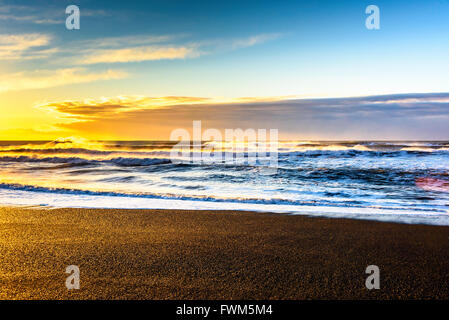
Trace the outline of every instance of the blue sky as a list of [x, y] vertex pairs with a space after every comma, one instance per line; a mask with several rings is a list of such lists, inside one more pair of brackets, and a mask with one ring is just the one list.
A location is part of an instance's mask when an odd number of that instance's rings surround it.
[[[198, 1], [12, 1], [0, 0], [0, 107], [5, 110], [15, 103], [13, 110], [0, 123], [9, 133], [0, 134], [0, 138], [31, 130], [38, 136], [54, 135], [53, 131], [61, 130], [60, 121], [65, 125], [69, 120], [57, 114], [45, 114], [36, 106], [69, 100], [84, 101], [88, 99], [114, 99], [121, 96], [165, 97], [169, 96], [204, 97], [217, 102], [232, 103], [232, 99], [247, 97], [274, 99], [323, 98], [353, 97], [394, 94], [449, 92], [449, 1]], [[65, 6], [77, 4], [81, 12], [81, 29], [68, 31], [65, 27]], [[372, 3], [380, 8], [380, 30], [368, 30], [365, 26], [365, 8]]]

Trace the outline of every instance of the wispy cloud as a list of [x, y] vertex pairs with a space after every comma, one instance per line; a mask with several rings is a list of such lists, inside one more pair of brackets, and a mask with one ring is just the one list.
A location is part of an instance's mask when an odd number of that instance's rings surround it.
[[11, 20], [21, 22], [30, 22], [36, 24], [60, 24], [64, 23], [64, 19], [54, 19], [40, 18], [36, 16], [20, 16], [9, 14], [0, 14], [0, 20]]
[[275, 40], [283, 36], [282, 35], [281, 33], [270, 33], [268, 34], [261, 34], [253, 36], [243, 39], [238, 39], [233, 41], [231, 46], [235, 49], [249, 47]]
[[[101, 63], [114, 63], [135, 62], [156, 60], [169, 59], [181, 59], [194, 55], [194, 48], [190, 47], [172, 44], [174, 41], [182, 37], [182, 35], [134, 35], [132, 36], [126, 36], [110, 37], [82, 40], [71, 43], [70, 47], [64, 49], [65, 54], [61, 60], [64, 64], [81, 65], [89, 65]], [[72, 54], [76, 51], [76, 57]]]
[[[183, 36], [179, 36], [169, 35], [155, 36], [150, 35], [146, 36], [122, 37], [118, 38], [108, 38], [85, 41], [78, 45], [85, 48], [80, 50], [86, 52], [83, 59], [78, 63], [83, 64], [114, 63], [137, 62], [146, 61], [196, 58], [203, 55], [213, 54], [218, 52], [234, 50], [253, 46], [277, 39], [282, 34], [261, 34], [245, 38], [225, 40], [216, 39], [199, 42], [187, 42], [183, 44], [177, 44], [175, 40]], [[93, 44], [99, 49], [91, 50]]]
[[[5, 5], [0, 3], [0, 20], [20, 23], [25, 24], [64, 24], [65, 18], [64, 6], [56, 7], [58, 8], [39, 5], [35, 6], [27, 5], [29, 6], [17, 5]], [[95, 18], [108, 16], [111, 14], [104, 10], [98, 10], [84, 9], [82, 12], [82, 17], [93, 17]]]
[[[66, 65], [88, 65], [106, 63], [119, 63], [196, 58], [200, 56], [244, 48], [264, 43], [279, 38], [281, 34], [262, 34], [239, 39], [220, 40], [216, 39], [199, 42], [189, 42], [186, 35], [144, 35], [98, 38], [85, 40], [73, 41], [67, 46], [63, 47], [55, 46], [52, 35], [37, 33], [27, 34], [0, 34], [0, 60], [44, 59], [52, 57], [52, 62]], [[61, 52], [60, 56], [54, 55]], [[180, 43], [180, 39], [185, 40]]]
[[0, 20], [12, 21], [22, 23], [45, 24], [50, 24], [63, 23], [64, 19], [48, 19], [49, 16], [58, 16], [58, 12], [49, 12], [48, 10], [44, 10], [40, 7], [36, 8], [31, 6], [7, 5], [2, 5], [0, 12]]
[[[29, 34], [0, 34], [0, 60], [14, 60], [26, 58], [41, 57], [45, 56], [49, 53], [48, 49], [42, 49], [42, 47], [49, 45], [51, 38], [49, 35], [36, 33], [31, 33]], [[53, 50], [57, 50], [55, 47]]]
[[38, 108], [57, 112], [64, 116], [79, 120], [89, 120], [102, 117], [116, 115], [120, 113], [142, 110], [148, 110], [178, 105], [201, 104], [211, 102], [211, 98], [195, 97], [173, 96], [156, 97], [138, 96], [123, 96], [113, 97], [104, 97], [99, 99], [69, 100], [53, 102], [49, 102], [35, 106]]
[[121, 79], [128, 75], [122, 71], [108, 70], [100, 72], [88, 72], [83, 68], [62, 68], [64, 69], [48, 70], [36, 70], [32, 72], [21, 72], [2, 74], [0, 77], [0, 92], [33, 89], [40, 89], [66, 85], [70, 84], [85, 83], [101, 80]]
[[[27, 34], [0, 34], [0, 60], [12, 60], [19, 61], [35, 59], [45, 59], [56, 68], [52, 70], [19, 71], [12, 73], [0, 75], [0, 92], [46, 88], [71, 84], [123, 78], [127, 75], [121, 71], [108, 70], [101, 72], [87, 70], [88, 66], [106, 63], [125, 63], [147, 61], [183, 59], [194, 58], [204, 54], [209, 54], [222, 49], [217, 46], [212, 50], [209, 44], [202, 44], [188, 43], [184, 45], [174, 44], [184, 36], [164, 35], [144, 35], [84, 40], [72, 43], [70, 47], [62, 48], [52, 45], [53, 39], [52, 35], [37, 33]], [[226, 50], [230, 50], [254, 45], [276, 38], [272, 35], [261, 35], [250, 38], [231, 41], [227, 43]]]
[[77, 46], [83, 49], [88, 49], [95, 48], [95, 50], [102, 49], [117, 49], [135, 46], [141, 46], [159, 44], [165, 43], [172, 42], [180, 38], [184, 37], [184, 35], [134, 35], [130, 36], [125, 36], [109, 37], [97, 38], [93, 39], [81, 40], [76, 43]]
[[60, 24], [64, 23], [64, 19], [52, 19], [44, 18], [40, 19], [38, 18], [34, 18], [33, 21], [34, 23], [39, 24]]
[[111, 50], [102, 50], [89, 55], [82, 60], [81, 64], [111, 63], [138, 62], [142, 61], [182, 59], [190, 57], [195, 57], [199, 55], [195, 48], [183, 47], [166, 47], [150, 46], [148, 47], [139, 47]]

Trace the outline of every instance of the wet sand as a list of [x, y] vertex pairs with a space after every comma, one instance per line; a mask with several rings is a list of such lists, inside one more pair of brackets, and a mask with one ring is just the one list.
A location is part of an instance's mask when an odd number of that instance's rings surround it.
[[[157, 210], [35, 209], [0, 208], [0, 299], [449, 299], [449, 227], [398, 224], [356, 220], [315, 218], [264, 213]], [[80, 269], [80, 290], [67, 290], [65, 286], [65, 270], [68, 265], [78, 265]], [[373, 264], [380, 267], [380, 290], [365, 289], [366, 267]]]

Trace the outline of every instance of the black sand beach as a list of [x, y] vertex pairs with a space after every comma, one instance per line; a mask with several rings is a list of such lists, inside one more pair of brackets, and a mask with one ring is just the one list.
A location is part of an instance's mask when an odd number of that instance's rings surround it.
[[[410, 225], [341, 219], [314, 218], [264, 213], [154, 210], [34, 209], [0, 208], [0, 299], [449, 299], [449, 227]], [[380, 267], [381, 287], [378, 291], [365, 289], [365, 267], [373, 264]], [[65, 270], [68, 265], [79, 265], [81, 290], [67, 290], [65, 286]]]

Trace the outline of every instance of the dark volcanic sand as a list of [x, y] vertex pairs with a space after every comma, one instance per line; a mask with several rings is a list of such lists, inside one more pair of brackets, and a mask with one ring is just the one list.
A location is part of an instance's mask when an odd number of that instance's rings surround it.
[[[433, 298], [449, 299], [449, 227], [398, 224], [340, 219], [314, 218], [260, 213], [157, 210], [107, 210], [61, 209], [50, 210], [0, 208], [0, 298], [7, 299], [377, 299]], [[72, 264], [80, 266], [82, 289], [68, 291], [65, 286], [65, 268]], [[365, 287], [365, 268], [371, 264], [379, 265], [381, 272], [381, 289], [368, 291]]]

